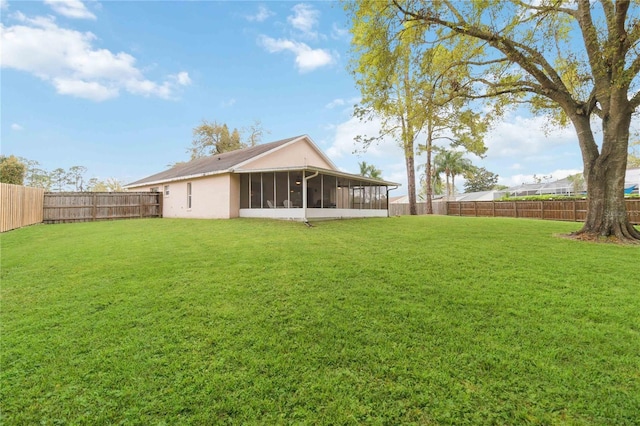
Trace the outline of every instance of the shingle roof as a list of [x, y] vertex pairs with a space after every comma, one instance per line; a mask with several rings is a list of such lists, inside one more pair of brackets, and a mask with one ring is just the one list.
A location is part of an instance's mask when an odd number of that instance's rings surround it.
[[124, 186], [138, 186], [144, 184], [173, 180], [183, 177], [206, 174], [225, 171], [236, 165], [297, 139], [303, 136], [294, 137], [255, 146], [197, 159], [185, 163], [181, 163], [167, 170], [130, 183]]

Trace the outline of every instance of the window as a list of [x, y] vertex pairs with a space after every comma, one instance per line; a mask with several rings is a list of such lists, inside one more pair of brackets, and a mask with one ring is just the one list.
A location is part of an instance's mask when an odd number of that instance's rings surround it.
[[165, 196], [169, 196], [170, 192], [169, 187], [169, 185], [164, 185], [164, 194]]
[[151, 187], [150, 190], [150, 192], [155, 193], [159, 192], [159, 187]]
[[190, 209], [191, 209], [192, 205], [192, 185], [189, 181], [189, 183], [187, 183], [187, 208]]

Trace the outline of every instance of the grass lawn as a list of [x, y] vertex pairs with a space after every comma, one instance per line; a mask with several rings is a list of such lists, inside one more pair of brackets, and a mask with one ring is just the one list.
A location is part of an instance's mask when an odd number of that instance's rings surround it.
[[0, 422], [4, 424], [390, 424], [509, 424], [638, 425], [640, 421], [640, 247], [585, 243], [552, 236], [577, 230], [581, 224], [545, 221], [446, 217], [405, 217], [323, 222], [310, 229], [298, 223], [241, 219], [222, 221], [164, 219], [34, 226], [1, 235], [1, 297]]

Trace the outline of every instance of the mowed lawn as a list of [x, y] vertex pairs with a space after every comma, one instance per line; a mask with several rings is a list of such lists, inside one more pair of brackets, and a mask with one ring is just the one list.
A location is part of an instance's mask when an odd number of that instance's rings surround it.
[[547, 221], [445, 217], [405, 217], [322, 222], [309, 229], [300, 223], [240, 219], [223, 221], [163, 219], [33, 226], [1, 235], [1, 306], [0, 422], [4, 424], [203, 424], [509, 424], [638, 425], [640, 417], [640, 247], [578, 242], [553, 236], [579, 229], [579, 224]]

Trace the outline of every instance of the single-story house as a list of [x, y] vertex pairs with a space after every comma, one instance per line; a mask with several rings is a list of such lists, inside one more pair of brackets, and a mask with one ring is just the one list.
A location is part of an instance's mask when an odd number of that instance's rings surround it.
[[246, 217], [300, 220], [369, 217], [388, 217], [389, 191], [397, 188], [400, 184], [341, 172], [307, 135], [304, 135], [201, 158], [178, 164], [169, 169], [126, 185], [127, 190], [163, 192], [163, 217], [174, 218], [225, 218]]

